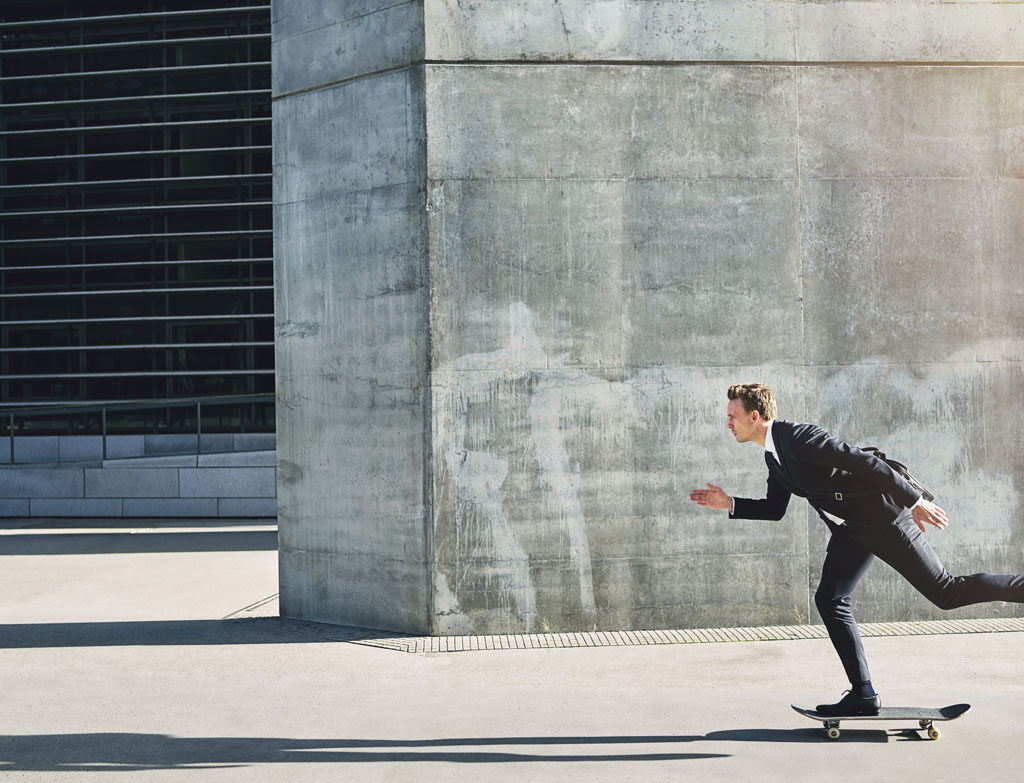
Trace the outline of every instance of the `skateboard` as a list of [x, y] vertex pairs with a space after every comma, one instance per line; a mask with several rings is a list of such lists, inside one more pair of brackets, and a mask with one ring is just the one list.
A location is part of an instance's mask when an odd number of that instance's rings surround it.
[[932, 724], [937, 721], [949, 721], [960, 717], [971, 709], [970, 704], [957, 704], [934, 708], [906, 707], [882, 707], [877, 715], [852, 715], [842, 716], [824, 715], [814, 710], [792, 705], [793, 709], [800, 714], [823, 723], [828, 738], [835, 740], [840, 736], [839, 726], [841, 721], [864, 720], [909, 721], [917, 721], [920, 729], [927, 731], [929, 739], [936, 740], [941, 736], [940, 730]]

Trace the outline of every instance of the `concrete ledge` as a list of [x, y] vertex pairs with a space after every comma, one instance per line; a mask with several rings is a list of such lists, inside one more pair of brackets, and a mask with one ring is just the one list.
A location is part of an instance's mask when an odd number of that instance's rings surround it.
[[241, 433], [233, 435], [233, 450], [237, 452], [264, 451], [274, 451], [276, 447], [276, 433]]
[[10, 467], [0, 471], [0, 497], [11, 499], [16, 498], [46, 497], [51, 498], [83, 498], [84, 494], [83, 471], [78, 469]]
[[198, 451], [198, 440], [196, 435], [145, 435], [145, 455], [151, 455], [193, 453]]
[[178, 468], [101, 468], [85, 470], [85, 496], [93, 498], [171, 498], [179, 496]]
[[217, 498], [187, 499], [175, 498], [165, 499], [156, 498], [131, 499], [126, 498], [123, 502], [123, 517], [218, 517]]
[[211, 467], [276, 467], [276, 451], [242, 451], [217, 454], [203, 454], [198, 457], [198, 467], [206, 468]]
[[145, 455], [145, 435], [115, 435], [107, 437], [107, 459], [116, 459], [132, 457], [140, 457]]
[[30, 507], [28, 499], [0, 499], [0, 517], [26, 517], [30, 515]]
[[[56, 462], [59, 458], [59, 439], [55, 436], [24, 436], [15, 438], [15, 463], [48, 462]], [[3, 450], [4, 462], [9, 463], [9, 441]]]
[[180, 497], [185, 498], [216, 498], [235, 497], [239, 498], [272, 497], [276, 495], [275, 469], [271, 467], [227, 467], [223, 468], [180, 468]]
[[196, 467], [198, 460], [196, 455], [174, 455], [170, 456], [136, 457], [114, 460], [108, 460], [103, 463], [103, 468], [107, 469], [114, 468], [163, 468]]
[[62, 462], [93, 460], [101, 460], [103, 456], [103, 436], [59, 436], [58, 441], [58, 460]]
[[121, 498], [113, 498], [92, 499], [88, 498], [69, 499], [34, 498], [29, 501], [30, 507], [30, 516], [37, 517], [121, 517], [123, 512]]
[[203, 434], [200, 441], [200, 453], [206, 453], [232, 451], [234, 448], [234, 436], [228, 433]]
[[278, 512], [277, 498], [219, 498], [218, 503], [218, 517], [276, 517]]

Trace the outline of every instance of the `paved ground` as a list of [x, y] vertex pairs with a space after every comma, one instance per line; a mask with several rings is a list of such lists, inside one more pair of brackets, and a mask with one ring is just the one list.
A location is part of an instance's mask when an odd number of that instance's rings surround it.
[[0, 776], [5, 780], [126, 780], [449, 781], [472, 777], [490, 781], [664, 781], [811, 780], [840, 773], [844, 781], [1018, 779], [1024, 730], [1024, 632], [888, 637], [867, 640], [876, 679], [888, 704], [972, 702], [972, 713], [947, 725], [939, 743], [867, 723], [848, 725], [837, 743], [790, 710], [788, 704], [838, 696], [844, 686], [827, 640], [490, 650], [450, 653], [411, 653], [340, 641], [331, 629], [275, 618], [276, 557], [273, 527], [258, 521], [118, 522], [0, 522]]

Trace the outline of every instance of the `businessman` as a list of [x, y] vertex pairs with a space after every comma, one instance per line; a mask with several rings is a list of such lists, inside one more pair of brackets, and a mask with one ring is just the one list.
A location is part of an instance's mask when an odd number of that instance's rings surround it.
[[869, 453], [849, 445], [816, 426], [777, 419], [777, 405], [770, 388], [760, 384], [738, 384], [728, 388], [727, 426], [738, 443], [752, 442], [764, 447], [768, 470], [767, 493], [764, 499], [733, 498], [713, 484], [690, 492], [690, 500], [710, 509], [728, 509], [731, 519], [781, 520], [792, 495], [806, 498], [832, 532], [814, 601], [851, 683], [851, 690], [836, 703], [819, 705], [817, 710], [830, 715], [877, 714], [882, 702], [873, 688], [858, 628], [850, 608], [854, 589], [876, 557], [889, 564], [934, 604], [945, 610], [987, 601], [1024, 602], [1024, 575], [977, 574], [951, 577], [923, 534], [929, 525], [941, 530], [948, 525], [946, 513], [882, 460]]

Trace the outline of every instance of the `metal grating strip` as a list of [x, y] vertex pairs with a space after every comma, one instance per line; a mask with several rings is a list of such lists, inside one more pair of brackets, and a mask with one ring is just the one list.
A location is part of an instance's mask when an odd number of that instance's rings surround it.
[[[827, 631], [820, 625], [777, 626], [740, 628], [589, 632], [477, 636], [411, 636], [352, 627], [323, 625], [322, 638], [414, 653], [443, 653], [503, 649], [541, 649], [634, 646], [674, 644], [696, 644], [819, 640], [828, 639]], [[970, 619], [951, 621], [916, 621], [885, 623], [866, 623], [859, 626], [863, 637], [1024, 632], [1024, 617], [988, 619]]]

